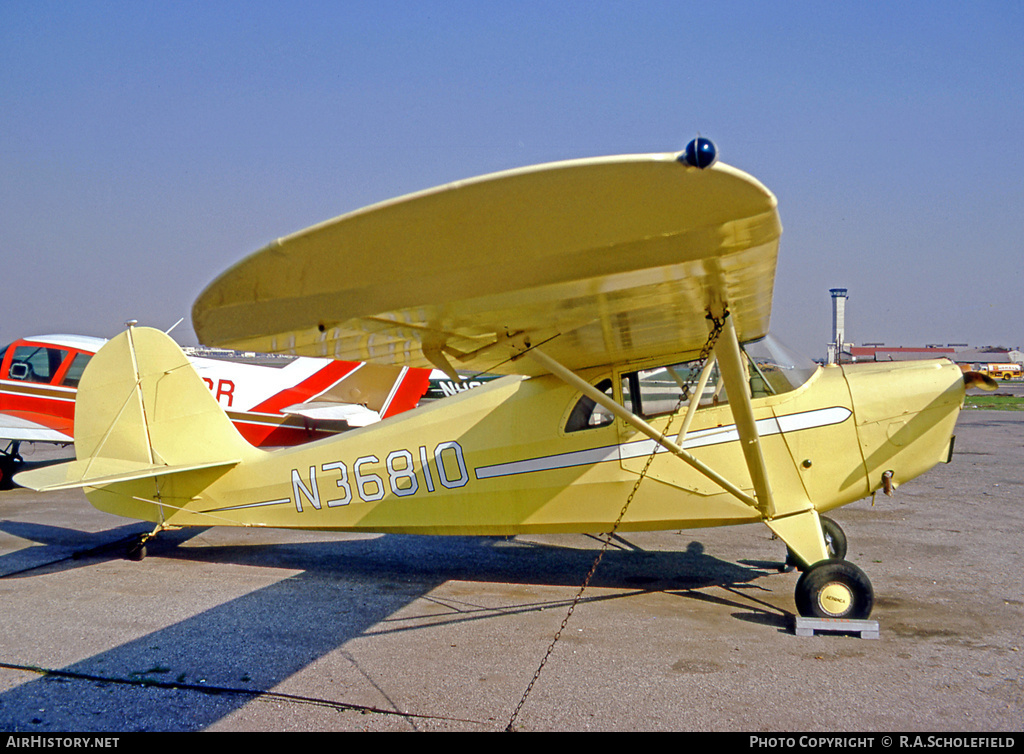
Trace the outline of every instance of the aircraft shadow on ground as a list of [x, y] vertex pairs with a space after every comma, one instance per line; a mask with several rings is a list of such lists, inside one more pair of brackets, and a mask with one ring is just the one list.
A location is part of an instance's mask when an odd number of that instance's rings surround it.
[[[150, 558], [293, 569], [299, 573], [61, 669], [62, 676], [40, 677], [0, 694], [0, 730], [41, 732], [58, 731], [203, 730], [249, 703], [258, 692], [273, 690], [295, 674], [354, 639], [379, 629], [391, 616], [450, 580], [570, 587], [567, 594], [547, 601], [509, 605], [471, 617], [453, 614], [451, 621], [480, 620], [569, 603], [599, 549], [575, 549], [496, 538], [387, 535], [375, 539], [246, 546], [208, 546], [194, 542], [179, 547], [189, 534], [168, 531], [150, 549]], [[625, 594], [587, 597], [591, 599], [627, 598], [640, 592], [666, 591], [751, 610], [752, 604], [741, 601], [739, 589], [748, 588], [767, 571], [713, 558], [695, 541], [684, 552], [608, 550], [592, 582], [593, 587], [624, 590]], [[168, 584], [167, 600], [188, 604], [188, 584]], [[737, 598], [711, 598], [700, 590], [718, 585]], [[131, 617], [130, 600], [126, 600], [125, 620]], [[429, 629], [439, 630], [435, 614]], [[150, 681], [171, 686], [124, 682]]]
[[[87, 565], [99, 557], [113, 559], [122, 557], [127, 550], [127, 545], [152, 530], [152, 524], [136, 522], [97, 532], [88, 532], [77, 529], [23, 521], [0, 520], [0, 532], [36, 544], [0, 554], [0, 578], [31, 578], [39, 575], [38, 569], [46, 569], [48, 573]], [[180, 543], [202, 532], [202, 528], [175, 532], [175, 541]]]
[[93, 533], [70, 528], [20, 521], [0, 520], [0, 532], [36, 544], [0, 554], [0, 577], [30, 577], [39, 575], [34, 569], [63, 570], [80, 566], [78, 557], [91, 553], [108, 552], [113, 558], [124, 551], [123, 547], [119, 549], [117, 544], [131, 539], [151, 530], [153, 526], [140, 523], [128, 524], [111, 529]]

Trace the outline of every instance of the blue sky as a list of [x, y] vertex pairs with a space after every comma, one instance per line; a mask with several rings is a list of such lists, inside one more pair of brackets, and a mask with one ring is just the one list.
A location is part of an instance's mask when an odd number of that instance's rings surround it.
[[830, 334], [830, 287], [848, 287], [847, 334], [855, 342], [1024, 345], [1020, 309], [1024, 284], [1020, 228], [1024, 219], [1024, 6], [1018, 2], [823, 3], [637, 2], [229, 2], [0, 1], [0, 340], [55, 331], [112, 337], [128, 318], [165, 329], [186, 316], [174, 334], [184, 343], [196, 342], [186, 317], [203, 286], [230, 265], [278, 237], [376, 201], [465, 177], [537, 162], [608, 154], [681, 150], [697, 132], [716, 141], [723, 160], [755, 175], [778, 195], [784, 229], [772, 324], [777, 334], [810, 356], [821, 357]]

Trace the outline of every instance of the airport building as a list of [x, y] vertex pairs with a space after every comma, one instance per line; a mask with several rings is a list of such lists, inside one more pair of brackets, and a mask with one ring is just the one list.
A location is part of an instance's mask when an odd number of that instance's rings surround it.
[[1024, 372], [1024, 354], [1020, 349], [1000, 346], [987, 346], [972, 348], [965, 343], [929, 344], [922, 346], [888, 346], [883, 343], [865, 343], [859, 346], [846, 341], [845, 315], [848, 292], [846, 288], [834, 288], [829, 290], [832, 298], [832, 337], [827, 347], [827, 363], [874, 362], [888, 362], [938, 358], [947, 358], [961, 366], [962, 370], [986, 372], [1000, 377], [1020, 378]]

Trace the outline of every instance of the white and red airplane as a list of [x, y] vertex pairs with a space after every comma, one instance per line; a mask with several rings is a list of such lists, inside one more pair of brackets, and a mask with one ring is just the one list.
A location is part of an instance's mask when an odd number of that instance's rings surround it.
[[[190, 357], [190, 361], [245, 440], [258, 447], [290, 446], [321, 438], [354, 427], [367, 425], [415, 407], [427, 392], [431, 370], [302, 357], [283, 362], [283, 366], [269, 366], [204, 357]], [[19, 339], [0, 350], [0, 444], [0, 486], [6, 486], [20, 461], [21, 442], [73, 443], [74, 409], [78, 383], [88, 362], [106, 339], [77, 335], [50, 335]]]

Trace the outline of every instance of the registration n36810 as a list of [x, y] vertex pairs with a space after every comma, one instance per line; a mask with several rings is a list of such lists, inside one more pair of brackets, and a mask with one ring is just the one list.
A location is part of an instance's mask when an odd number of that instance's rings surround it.
[[[344, 506], [354, 502], [376, 502], [384, 499], [388, 492], [399, 498], [435, 492], [439, 487], [453, 489], [465, 486], [470, 480], [461, 446], [455, 440], [438, 443], [431, 454], [425, 446], [420, 446], [416, 455], [408, 449], [393, 450], [386, 454], [383, 461], [376, 455], [361, 456], [349, 465], [340, 460], [309, 467], [308, 475], [304, 475], [296, 468], [291, 470], [292, 498], [298, 512], [304, 512], [304, 498], [315, 510], [321, 510], [324, 503], [328, 507]], [[321, 484], [328, 489], [321, 493]]]

